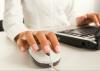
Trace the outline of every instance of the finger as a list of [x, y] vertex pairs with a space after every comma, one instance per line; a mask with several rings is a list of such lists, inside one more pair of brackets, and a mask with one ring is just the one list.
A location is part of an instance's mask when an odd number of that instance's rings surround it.
[[53, 48], [53, 49], [56, 53], [60, 53], [60, 45], [58, 40], [56, 36], [53, 32], [49, 32], [47, 35], [47, 37], [49, 40]]
[[87, 18], [92, 20], [90, 21], [93, 22], [98, 26], [99, 26], [99, 21], [97, 16], [95, 16], [97, 15], [93, 13], [91, 14], [87, 14]]
[[26, 39], [29, 45], [30, 46], [31, 46], [34, 51], [37, 51], [39, 49], [35, 40], [33, 36], [32, 32], [26, 32]]
[[26, 40], [22, 40], [23, 45], [26, 49], [27, 51], [29, 47], [29, 45]]
[[98, 20], [100, 25], [100, 14], [97, 14]]
[[79, 26], [79, 27], [87, 24], [88, 23], [84, 23], [87, 18], [86, 16], [81, 16], [76, 18], [77, 26]]
[[24, 42], [20, 39], [18, 39], [17, 42], [18, 47], [19, 47], [22, 52], [26, 51], [28, 45], [23, 43]]
[[44, 51], [45, 53], [49, 53], [50, 51], [50, 46], [46, 37], [44, 33], [42, 32], [37, 32], [35, 35], [37, 38], [39, 42], [41, 47]]

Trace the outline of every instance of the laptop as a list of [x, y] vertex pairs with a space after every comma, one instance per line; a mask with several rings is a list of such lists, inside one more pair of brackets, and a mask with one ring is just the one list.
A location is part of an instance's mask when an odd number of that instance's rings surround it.
[[93, 26], [86, 26], [78, 28], [62, 31], [63, 32], [60, 32], [56, 33], [57, 36], [59, 41], [63, 43], [71, 45], [76, 47], [89, 49], [93, 49], [97, 50], [100, 49], [99, 40], [99, 35], [100, 35], [99, 31], [99, 27]]

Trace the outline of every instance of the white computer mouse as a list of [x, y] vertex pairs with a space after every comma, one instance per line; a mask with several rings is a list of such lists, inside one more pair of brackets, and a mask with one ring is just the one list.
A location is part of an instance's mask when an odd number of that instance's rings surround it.
[[[38, 51], [34, 53], [33, 52], [32, 48], [29, 48], [29, 53], [33, 59], [33, 60], [38, 66], [46, 68], [51, 67], [50, 64], [50, 60], [48, 56], [49, 55], [46, 55], [43, 51], [43, 50]], [[50, 57], [53, 64], [53, 66], [55, 66], [59, 63], [61, 58], [61, 54], [59, 53], [57, 53], [53, 52], [50, 48]]]

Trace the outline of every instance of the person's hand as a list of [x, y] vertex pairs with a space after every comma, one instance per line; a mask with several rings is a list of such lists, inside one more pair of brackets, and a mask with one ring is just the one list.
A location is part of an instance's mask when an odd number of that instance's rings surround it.
[[91, 13], [87, 14], [83, 16], [81, 16], [76, 18], [77, 26], [79, 27], [83, 26], [88, 25], [93, 22], [93, 24], [94, 22], [96, 26], [100, 26], [100, 14], [98, 13]]
[[21, 50], [21, 51], [25, 51], [29, 48], [32, 48], [33, 50], [33, 52], [35, 52], [42, 49], [42, 51], [43, 49], [45, 53], [49, 53], [49, 51], [51, 48], [54, 52], [59, 53], [60, 51], [60, 45], [56, 36], [53, 32], [42, 32], [40, 31], [36, 32], [32, 32], [28, 31], [26, 32], [20, 33], [18, 37], [17, 38], [16, 42], [18, 46]]

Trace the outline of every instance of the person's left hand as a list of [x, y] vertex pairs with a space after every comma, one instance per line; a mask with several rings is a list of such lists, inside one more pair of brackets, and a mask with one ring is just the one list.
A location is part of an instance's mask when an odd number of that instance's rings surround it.
[[76, 18], [77, 26], [80, 27], [87, 25], [88, 25], [93, 22], [94, 24], [95, 22], [96, 26], [100, 26], [100, 14], [98, 13], [89, 13], [83, 16], [81, 16]]

